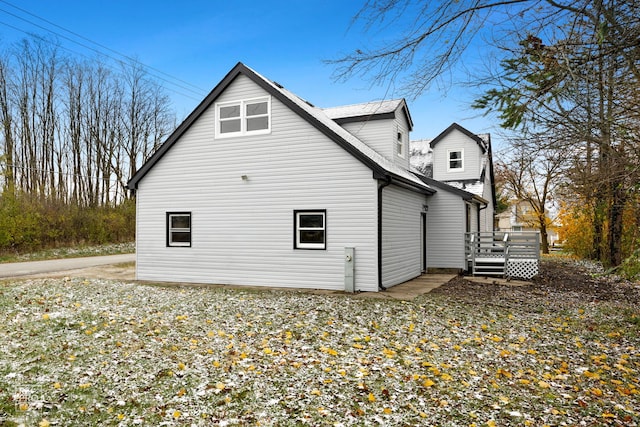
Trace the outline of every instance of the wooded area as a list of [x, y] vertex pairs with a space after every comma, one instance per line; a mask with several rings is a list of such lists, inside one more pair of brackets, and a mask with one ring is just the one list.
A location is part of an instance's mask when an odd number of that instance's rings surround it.
[[82, 60], [63, 54], [54, 41], [33, 36], [14, 45], [0, 46], [0, 180], [2, 191], [0, 213], [0, 250], [27, 250], [42, 246], [82, 242], [99, 243], [106, 241], [134, 240], [134, 207], [125, 184], [138, 167], [164, 139], [175, 124], [175, 116], [170, 107], [169, 99], [160, 86], [146, 75], [144, 67], [134, 62], [121, 63], [116, 67], [97, 58]]
[[482, 93], [473, 106], [497, 116], [503, 127], [513, 132], [512, 151], [500, 168], [510, 183], [512, 196], [529, 202], [542, 218], [540, 226], [544, 232], [546, 210], [552, 200], [563, 200], [565, 216], [562, 220], [574, 230], [589, 229], [581, 234], [581, 243], [573, 242], [575, 234], [564, 235], [571, 247], [581, 248], [578, 254], [602, 261], [605, 265], [617, 266], [630, 256], [640, 262], [640, 203], [640, 2], [636, 0], [510, 0], [495, 2], [491, 0], [455, 0], [436, 2], [413, 0], [380, 0], [366, 2], [357, 18], [365, 21], [370, 30], [394, 26], [402, 29], [397, 36], [379, 45], [365, 46], [332, 62], [337, 65], [337, 78], [366, 74], [376, 83], [383, 82], [402, 86], [407, 96], [416, 97], [454, 70], [467, 69], [465, 62], [470, 51], [481, 45], [485, 63], [483, 69], [470, 76]]

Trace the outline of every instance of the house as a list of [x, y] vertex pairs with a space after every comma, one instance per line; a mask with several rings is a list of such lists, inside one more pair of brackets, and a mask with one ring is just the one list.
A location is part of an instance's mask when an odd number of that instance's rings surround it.
[[[509, 209], [501, 213], [496, 215], [497, 226], [496, 230], [500, 231], [523, 232], [536, 232], [540, 230], [538, 218], [530, 203], [524, 200], [513, 199], [509, 201]], [[546, 212], [547, 220], [547, 233], [548, 243], [550, 247], [554, 247], [559, 241], [558, 227], [556, 224], [557, 219], [554, 221], [549, 215], [549, 211]]]
[[[220, 82], [129, 181], [128, 186], [137, 193], [136, 278], [143, 280], [369, 291], [382, 290], [419, 276], [429, 268], [464, 268], [464, 254], [450, 253], [457, 258], [442, 264], [436, 254], [453, 239], [461, 239], [466, 228], [476, 230], [483, 210], [492, 209], [488, 200], [470, 192], [411, 171], [408, 139], [414, 123], [404, 100], [380, 101], [328, 109], [318, 108], [239, 62]], [[445, 225], [450, 234], [439, 235], [440, 223], [454, 217], [457, 222]]]
[[431, 198], [429, 206], [428, 231], [429, 266], [440, 268], [468, 269], [463, 261], [465, 257], [465, 233], [474, 232], [493, 232], [496, 201], [490, 135], [475, 135], [455, 122], [432, 140], [420, 140], [410, 141], [411, 164], [414, 169], [421, 172], [423, 181], [438, 191]]

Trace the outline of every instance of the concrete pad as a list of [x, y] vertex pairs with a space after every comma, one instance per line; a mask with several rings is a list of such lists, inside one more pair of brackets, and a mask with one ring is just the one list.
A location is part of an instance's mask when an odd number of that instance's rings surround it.
[[457, 276], [456, 274], [424, 274], [411, 280], [389, 288], [385, 291], [379, 292], [364, 292], [353, 295], [356, 298], [395, 299], [409, 301], [413, 299], [445, 284]]

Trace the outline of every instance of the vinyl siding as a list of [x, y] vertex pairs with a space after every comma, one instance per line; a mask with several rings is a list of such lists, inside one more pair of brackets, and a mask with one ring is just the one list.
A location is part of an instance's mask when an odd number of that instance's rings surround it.
[[[440, 181], [457, 181], [469, 179], [478, 179], [481, 174], [481, 167], [482, 151], [477, 142], [455, 128], [443, 139], [437, 143], [433, 149], [433, 178]], [[452, 151], [463, 150], [463, 171], [457, 172], [448, 172], [447, 168], [448, 158], [447, 152]]]
[[[409, 132], [409, 126], [406, 117], [401, 111], [396, 111], [396, 119], [373, 120], [366, 122], [343, 123], [342, 127], [358, 138], [374, 150], [398, 166], [408, 170], [409, 168], [409, 141], [410, 137]], [[396, 154], [396, 140], [398, 131], [402, 132], [405, 140], [404, 151], [404, 156], [401, 157]]]
[[[427, 268], [447, 268], [464, 269], [464, 235], [466, 224], [465, 216], [466, 204], [460, 196], [443, 190], [439, 190], [430, 197], [428, 202], [427, 223]], [[476, 226], [472, 222], [472, 228]]]
[[421, 243], [420, 228], [420, 214], [427, 199], [425, 195], [414, 192], [393, 185], [383, 188], [382, 233], [382, 286], [389, 287], [401, 283], [421, 275], [420, 247]]
[[374, 120], [366, 122], [353, 122], [340, 125], [346, 130], [383, 156], [388, 159], [392, 159], [394, 120], [390, 119], [386, 120]]
[[485, 174], [485, 178], [483, 188], [483, 192], [482, 197], [489, 202], [486, 208], [480, 211], [480, 224], [481, 229], [478, 231], [489, 232], [494, 231], [494, 211], [495, 207], [493, 203], [493, 199], [491, 191], [492, 188], [489, 170], [488, 171], [489, 166], [487, 166], [487, 170]]
[[[139, 184], [137, 196], [137, 279], [144, 280], [330, 289], [344, 289], [344, 247], [355, 247], [355, 282], [357, 291], [377, 291], [377, 228], [376, 203], [377, 185], [369, 169], [278, 101], [272, 97], [272, 132], [267, 135], [214, 139], [215, 109], [213, 104], [151, 170]], [[327, 250], [293, 250], [294, 210], [326, 209]], [[192, 213], [192, 248], [166, 248], [166, 211], [188, 211]], [[218, 102], [230, 101], [265, 96], [265, 92], [246, 77], [240, 75], [219, 98]]]

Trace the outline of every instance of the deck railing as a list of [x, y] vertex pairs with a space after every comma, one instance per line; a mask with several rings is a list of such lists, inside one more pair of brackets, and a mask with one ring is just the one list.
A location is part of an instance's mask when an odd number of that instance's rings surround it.
[[537, 274], [540, 254], [540, 236], [538, 232], [497, 232], [473, 232], [465, 234], [465, 254], [468, 270], [472, 275], [477, 275], [530, 278]]

